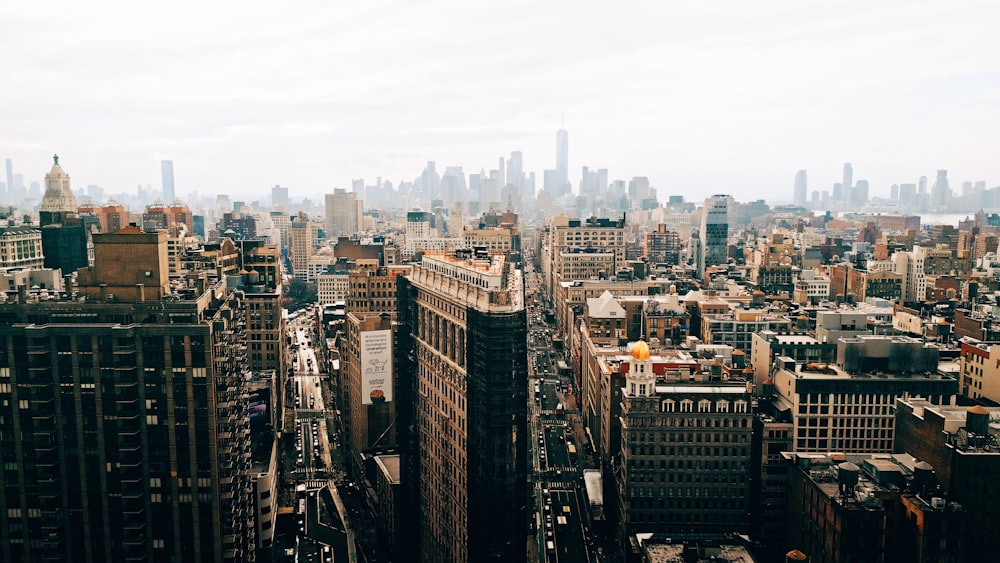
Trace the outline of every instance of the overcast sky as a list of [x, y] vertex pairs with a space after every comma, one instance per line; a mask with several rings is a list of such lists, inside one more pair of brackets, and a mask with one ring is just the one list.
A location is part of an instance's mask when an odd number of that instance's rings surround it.
[[159, 159], [173, 159], [178, 193], [265, 195], [275, 183], [290, 187], [293, 198], [349, 186], [351, 178], [413, 180], [428, 160], [465, 167], [465, 173], [497, 167], [497, 158], [521, 149], [527, 171], [554, 168], [556, 132], [563, 114], [570, 137], [570, 179], [578, 185], [581, 165], [608, 169], [611, 179], [645, 175], [660, 192], [698, 198], [725, 191], [741, 199], [790, 199], [795, 170], [808, 169], [810, 189], [830, 189], [846, 160], [854, 163], [855, 179], [870, 179], [872, 195], [888, 195], [888, 186], [949, 168], [953, 189], [966, 179], [1000, 186], [1000, 38], [999, 2], [893, 0], [836, 2], [775, 1], [759, 2], [519, 2], [381, 0], [317, 2], [294, 1], [92, 2], [4, 2], [0, 10], [0, 158], [10, 158], [27, 180], [42, 179], [56, 151], [75, 188], [97, 183], [111, 193], [134, 191], [137, 184], [160, 185]]

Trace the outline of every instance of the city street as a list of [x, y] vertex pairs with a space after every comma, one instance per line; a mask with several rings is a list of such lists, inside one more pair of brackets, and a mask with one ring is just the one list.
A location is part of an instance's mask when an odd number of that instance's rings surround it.
[[[286, 418], [294, 429], [294, 447], [286, 442], [284, 493], [282, 497], [282, 505], [293, 506], [297, 516], [301, 521], [293, 554], [285, 559], [295, 561], [333, 561], [336, 553], [342, 560], [346, 555], [346, 540], [343, 527], [332, 501], [325, 501], [316, 493], [342, 477], [339, 451], [339, 430], [330, 427], [330, 422], [336, 420], [330, 399], [330, 376], [324, 372], [325, 364], [317, 338], [312, 309], [306, 309], [287, 323], [287, 331], [290, 372]], [[322, 523], [330, 521], [332, 526]]]
[[564, 358], [553, 344], [553, 338], [558, 338], [555, 327], [547, 323], [544, 300], [540, 298], [540, 276], [533, 272], [526, 275], [529, 329], [529, 427], [532, 433], [531, 472], [528, 479], [532, 482], [530, 506], [534, 506], [528, 544], [528, 557], [530, 561], [589, 562], [598, 560], [588, 547], [594, 544], [587, 538], [585, 523], [590, 518], [581, 511], [587, 504], [580, 502], [582, 482], [579, 449], [581, 442], [576, 428], [579, 419], [574, 396], [564, 393], [573, 384], [571, 375], [555, 368]]

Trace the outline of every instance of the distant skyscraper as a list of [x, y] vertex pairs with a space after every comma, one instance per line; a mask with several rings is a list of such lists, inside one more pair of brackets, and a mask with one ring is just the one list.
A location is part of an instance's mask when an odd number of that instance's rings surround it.
[[569, 183], [568, 152], [568, 131], [561, 129], [557, 132], [556, 145], [556, 167], [557, 179], [559, 183], [558, 189], [558, 195], [563, 195], [572, 190], [567, 184]]
[[793, 195], [793, 204], [803, 206], [807, 204], [807, 195], [808, 191], [807, 186], [807, 170], [797, 170], [795, 177]]
[[628, 192], [632, 207], [636, 209], [642, 208], [642, 201], [650, 197], [650, 187], [648, 177], [636, 176], [629, 181]]
[[465, 201], [467, 196], [466, 178], [462, 167], [448, 166], [441, 178], [440, 187], [440, 194], [445, 206], [448, 207], [459, 201]]
[[272, 201], [272, 207], [283, 207], [287, 209], [288, 205], [288, 188], [275, 185], [272, 189], [271, 199]]
[[421, 189], [423, 196], [429, 200], [438, 198], [439, 193], [440, 176], [436, 171], [436, 165], [434, 161], [428, 161], [421, 177]]
[[173, 164], [171, 160], [163, 160], [161, 163], [161, 175], [163, 199], [165, 203], [170, 204], [175, 200], [175, 194], [174, 177]]
[[936, 179], [931, 189], [931, 203], [932, 209], [941, 209], [946, 207], [950, 202], [952, 194], [949, 185], [949, 181], [947, 177], [947, 170], [938, 170]]
[[699, 279], [704, 276], [706, 268], [710, 266], [726, 264], [728, 257], [728, 208], [731, 197], [723, 193], [706, 198], [702, 211], [700, 237], [703, 249], [699, 256], [698, 271]]
[[578, 192], [581, 196], [586, 195], [592, 195], [596, 192], [597, 178], [597, 174], [595, 171], [591, 171], [588, 166], [582, 166], [581, 178], [578, 187]]
[[853, 184], [853, 168], [851, 163], [844, 163], [841, 196], [843, 201], [848, 201], [852, 192]]
[[846, 200], [847, 196], [843, 187], [843, 184], [838, 182], [834, 184], [832, 192], [832, 197], [833, 201], [837, 202]]
[[6, 194], [1, 194], [0, 200], [5, 200], [9, 201], [13, 200], [14, 188], [13, 179], [12, 160], [8, 158], [5, 163], [6, 165]]
[[358, 199], [358, 194], [337, 187], [332, 194], [325, 194], [325, 214], [326, 218], [325, 227], [327, 240], [333, 240], [339, 236], [353, 236], [361, 230], [362, 212], [362, 201]]
[[508, 183], [517, 186], [518, 190], [523, 193], [524, 182], [523, 175], [523, 159], [521, 151], [513, 151], [507, 161], [507, 167], [506, 174]]
[[849, 201], [852, 205], [859, 206], [863, 206], [868, 202], [869, 196], [869, 185], [867, 180], [858, 180], [850, 191]]

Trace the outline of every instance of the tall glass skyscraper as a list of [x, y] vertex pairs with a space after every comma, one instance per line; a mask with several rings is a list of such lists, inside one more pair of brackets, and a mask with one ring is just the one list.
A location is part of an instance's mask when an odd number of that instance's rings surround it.
[[174, 201], [175, 197], [174, 177], [173, 164], [171, 160], [163, 160], [161, 163], [161, 174], [163, 201], [168, 204]]
[[698, 271], [699, 278], [703, 277], [707, 267], [726, 263], [728, 258], [728, 209], [731, 196], [723, 194], [719, 194], [706, 198], [703, 208], [700, 233], [703, 249], [699, 256]]
[[558, 191], [561, 196], [572, 190], [568, 186], [569, 179], [568, 172], [568, 133], [565, 129], [561, 129], [557, 132], [556, 145], [556, 170], [558, 181]]

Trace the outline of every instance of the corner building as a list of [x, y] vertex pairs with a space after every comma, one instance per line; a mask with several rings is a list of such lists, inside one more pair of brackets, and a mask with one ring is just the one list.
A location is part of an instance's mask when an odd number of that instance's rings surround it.
[[612, 462], [619, 516], [619, 538], [624, 542], [626, 537], [637, 533], [698, 534], [721, 536], [733, 533], [745, 533], [748, 528], [749, 468], [751, 437], [751, 390], [746, 381], [728, 376], [717, 362], [708, 373], [692, 373], [685, 377], [677, 373], [656, 375], [648, 344], [640, 340], [633, 347], [621, 400], [621, 452]]
[[417, 520], [420, 562], [524, 561], [527, 530], [525, 507], [527, 490], [527, 389], [526, 316], [524, 307], [522, 274], [500, 255], [488, 256], [460, 252], [453, 255], [427, 255], [399, 283], [399, 315], [410, 334], [405, 341], [410, 359], [399, 386], [409, 385], [409, 406], [401, 408], [399, 425], [410, 429], [411, 437], [401, 437], [404, 460], [403, 474], [412, 499], [411, 515]]

